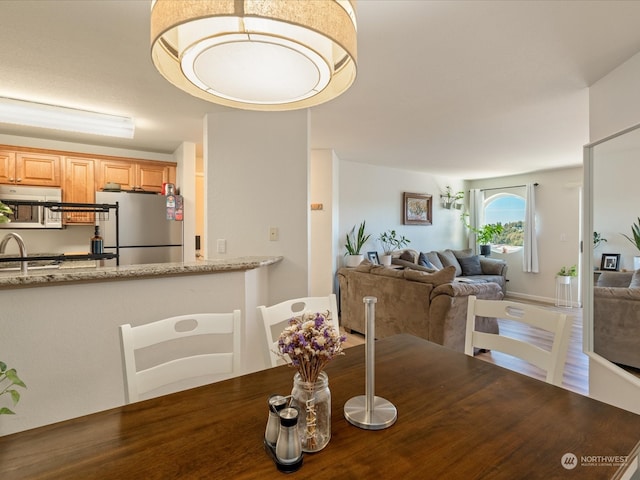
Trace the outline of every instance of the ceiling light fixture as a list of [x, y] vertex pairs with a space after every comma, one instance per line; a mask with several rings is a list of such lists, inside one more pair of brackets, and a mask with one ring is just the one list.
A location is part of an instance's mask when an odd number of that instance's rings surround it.
[[231, 107], [253, 110], [291, 110], [313, 106], [331, 100], [346, 91], [355, 80], [357, 55], [355, 0], [154, 0], [151, 7], [151, 51], [153, 63], [166, 79], [180, 89], [205, 100]]
[[75, 109], [8, 98], [0, 97], [0, 123], [4, 123], [43, 128], [125, 138], [133, 138], [135, 126], [132, 118], [118, 116]]

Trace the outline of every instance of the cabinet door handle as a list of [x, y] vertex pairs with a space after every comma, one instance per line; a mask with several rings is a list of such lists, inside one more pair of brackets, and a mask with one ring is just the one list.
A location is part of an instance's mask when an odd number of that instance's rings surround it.
[[17, 178], [16, 180], [17, 182], [21, 182], [22, 180], [22, 178]]

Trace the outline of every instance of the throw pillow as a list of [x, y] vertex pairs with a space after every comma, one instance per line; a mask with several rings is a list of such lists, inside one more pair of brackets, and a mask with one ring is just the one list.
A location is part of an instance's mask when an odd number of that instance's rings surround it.
[[440, 260], [440, 259], [436, 251], [432, 251], [423, 254], [435, 268], [439, 270], [443, 268], [444, 266]]
[[428, 273], [411, 269], [404, 270], [404, 279], [415, 281], [431, 284], [435, 286], [453, 282], [455, 278], [455, 267], [450, 266], [433, 273]]
[[405, 250], [400, 254], [399, 259], [414, 263], [415, 263], [415, 259], [413, 253], [409, 250]]
[[480, 259], [478, 255], [473, 256], [458, 258], [458, 262], [459, 262], [464, 276], [471, 276], [482, 275], [482, 270], [480, 262]]
[[458, 259], [473, 256], [473, 250], [470, 248], [462, 250], [453, 250], [454, 256]]
[[436, 266], [432, 264], [424, 253], [420, 253], [419, 256], [417, 264], [430, 269], [437, 270], [439, 269]]
[[449, 249], [442, 251], [438, 251], [438, 255], [444, 267], [451, 266], [455, 267], [455, 275], [458, 276], [462, 275], [462, 269], [453, 251]]
[[635, 270], [632, 276], [631, 282], [630, 283], [629, 288], [640, 288], [640, 270]]

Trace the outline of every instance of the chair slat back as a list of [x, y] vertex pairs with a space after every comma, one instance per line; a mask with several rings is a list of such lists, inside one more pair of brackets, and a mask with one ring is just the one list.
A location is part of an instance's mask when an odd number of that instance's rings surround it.
[[279, 334], [287, 325], [288, 320], [305, 312], [323, 313], [330, 312], [331, 320], [336, 331], [339, 331], [339, 324], [336, 294], [331, 294], [325, 297], [305, 297], [287, 300], [269, 307], [263, 306], [257, 307], [263, 322], [267, 347], [272, 366], [286, 363], [275, 352], [277, 345], [277, 341]]
[[[241, 310], [236, 310], [231, 313], [206, 313], [177, 316], [134, 327], [129, 324], [121, 325], [120, 330], [125, 386], [125, 401], [129, 403], [138, 401], [141, 395], [182, 380], [209, 375], [220, 375], [221, 379], [241, 374]], [[232, 341], [230, 346], [222, 352], [187, 355], [142, 369], [137, 369], [136, 351], [175, 340], [202, 335], [231, 335]], [[166, 349], [170, 350], [172, 344], [166, 343]]]
[[[468, 303], [465, 345], [465, 354], [473, 355], [474, 347], [498, 351], [520, 358], [546, 371], [546, 382], [561, 386], [568, 347], [571, 326], [566, 314], [531, 305], [509, 301], [495, 300], [484, 300], [478, 299], [474, 296], [469, 296]], [[513, 338], [502, 335], [475, 331], [475, 317], [493, 317], [515, 321], [539, 328], [551, 333], [554, 338], [550, 350], [532, 344], [521, 339]]]

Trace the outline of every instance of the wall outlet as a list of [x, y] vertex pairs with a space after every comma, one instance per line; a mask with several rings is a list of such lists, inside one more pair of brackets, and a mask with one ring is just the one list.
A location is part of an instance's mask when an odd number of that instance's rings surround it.
[[269, 240], [272, 241], [278, 241], [279, 237], [278, 227], [270, 227], [269, 230]]
[[222, 254], [226, 253], [226, 240], [224, 239], [218, 239], [217, 242], [217, 253]]

